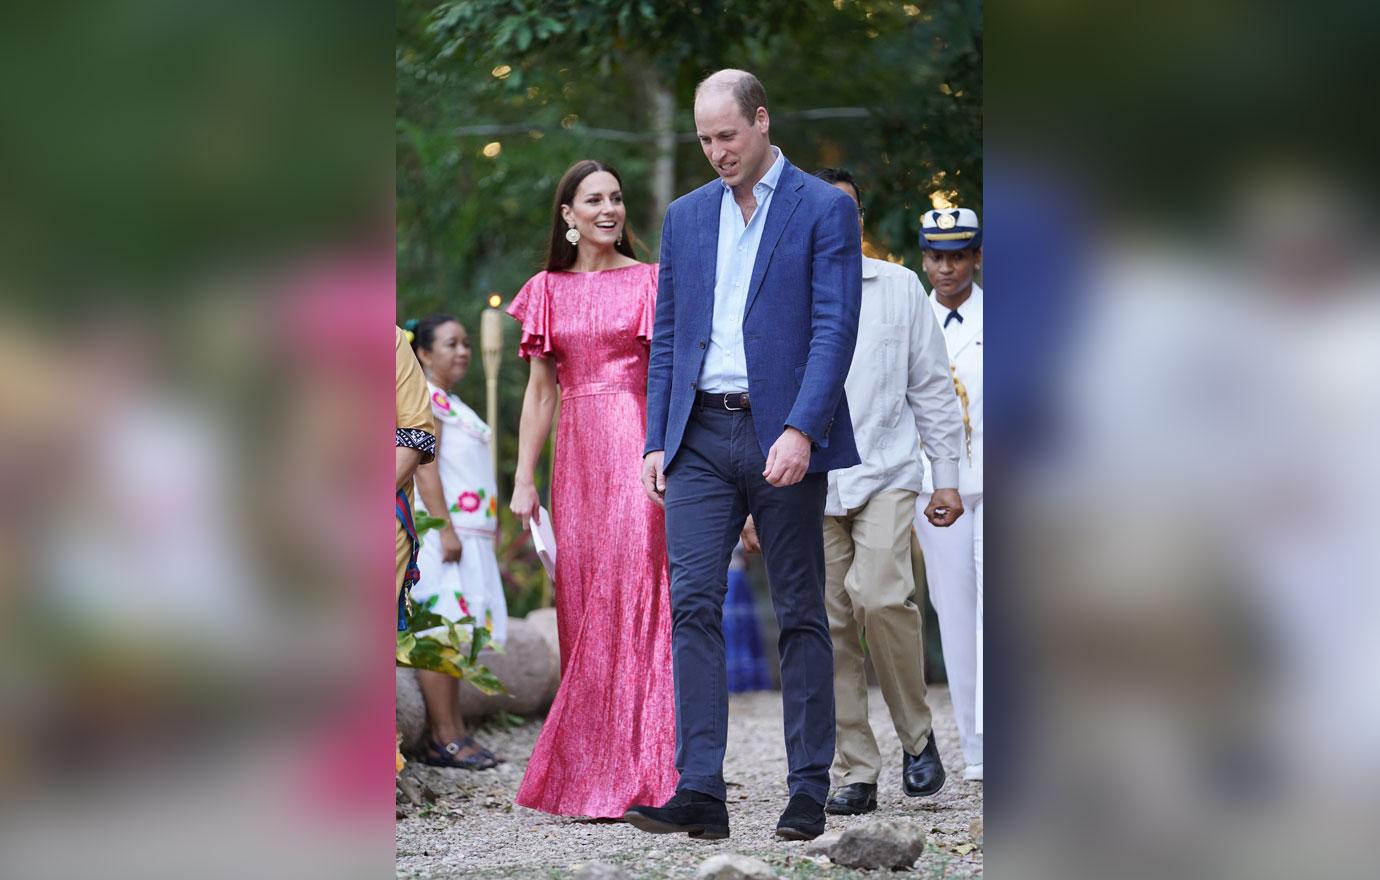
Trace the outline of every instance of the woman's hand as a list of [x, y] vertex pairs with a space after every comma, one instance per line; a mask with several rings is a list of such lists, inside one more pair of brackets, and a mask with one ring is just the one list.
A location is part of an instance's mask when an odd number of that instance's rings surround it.
[[445, 527], [440, 530], [442, 553], [442, 561], [448, 563], [459, 562], [462, 557], [463, 548], [460, 540], [453, 527]]
[[533, 484], [529, 483], [517, 483], [510, 504], [510, 509], [518, 518], [522, 524], [524, 531], [530, 530], [530, 523], [535, 522], [540, 525], [540, 499]]

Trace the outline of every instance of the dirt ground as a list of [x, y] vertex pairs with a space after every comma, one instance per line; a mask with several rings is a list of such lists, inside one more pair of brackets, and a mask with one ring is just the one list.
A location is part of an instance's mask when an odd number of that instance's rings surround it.
[[[701, 863], [712, 855], [735, 851], [767, 861], [782, 878], [876, 878], [883, 874], [846, 869], [804, 854], [804, 844], [779, 840], [773, 831], [787, 797], [780, 693], [767, 691], [732, 696], [725, 776], [728, 788], [731, 836], [723, 841], [695, 841], [683, 835], [649, 835], [620, 822], [601, 822], [552, 816], [512, 805], [541, 722], [480, 729], [480, 739], [508, 762], [492, 770], [475, 772], [410, 765], [403, 773], [430, 796], [421, 806], [400, 801], [396, 835], [396, 871], [398, 878], [562, 878], [572, 876], [583, 862], [600, 861], [619, 866], [637, 880], [692, 878]], [[920, 821], [930, 839], [913, 875], [928, 878], [982, 876], [983, 857], [971, 824], [982, 816], [982, 784], [962, 780], [962, 760], [947, 689], [935, 685], [929, 693], [940, 750], [949, 776], [944, 788], [933, 798], [905, 798], [900, 789], [901, 748], [878, 690], [871, 690], [870, 715], [884, 759], [876, 816], [902, 816]], [[838, 831], [870, 817], [829, 817], [826, 831]]]

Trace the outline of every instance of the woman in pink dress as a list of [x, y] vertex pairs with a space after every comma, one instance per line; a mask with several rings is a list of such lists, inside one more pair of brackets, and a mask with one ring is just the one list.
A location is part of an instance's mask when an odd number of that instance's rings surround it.
[[673, 796], [677, 782], [668, 576], [663, 513], [640, 488], [640, 469], [645, 430], [648, 359], [654, 319], [658, 267], [634, 259], [618, 173], [606, 164], [588, 160], [574, 164], [558, 184], [546, 269], [528, 281], [507, 311], [522, 323], [520, 353], [531, 365], [521, 418], [518, 462], [511, 508], [526, 527], [540, 516], [534, 469], [550, 429], [559, 384], [562, 404], [556, 443], [551, 512], [557, 547], [555, 591], [561, 658], [561, 684], [526, 771], [516, 803], [560, 815], [618, 818], [634, 803], [660, 803]]

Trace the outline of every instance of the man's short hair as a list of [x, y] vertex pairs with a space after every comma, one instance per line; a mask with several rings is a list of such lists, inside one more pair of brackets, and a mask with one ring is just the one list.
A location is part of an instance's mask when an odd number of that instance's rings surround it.
[[[750, 124], [754, 120], [757, 107], [767, 107], [767, 98], [764, 87], [755, 75], [746, 71], [737, 71], [738, 76], [729, 89], [740, 111]], [[695, 99], [699, 98], [710, 79], [717, 75], [718, 71], [700, 82], [695, 91]]]
[[862, 196], [860, 188], [850, 171], [842, 168], [826, 167], [816, 171], [813, 175], [830, 184], [845, 183], [852, 187], [856, 195], [861, 211], [862, 203]]

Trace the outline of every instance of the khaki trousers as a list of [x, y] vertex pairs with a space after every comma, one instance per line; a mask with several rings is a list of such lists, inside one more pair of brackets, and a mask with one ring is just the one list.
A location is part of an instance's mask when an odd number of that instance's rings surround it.
[[836, 749], [831, 775], [835, 787], [861, 782], [876, 783], [880, 772], [880, 752], [868, 720], [868, 697], [862, 641], [864, 637], [886, 703], [904, 751], [916, 756], [926, 747], [931, 731], [931, 715], [926, 699], [921, 609], [910, 599], [915, 590], [911, 557], [911, 531], [918, 493], [907, 490], [885, 490], [845, 516], [823, 518], [826, 573], [826, 603], [834, 652]]

